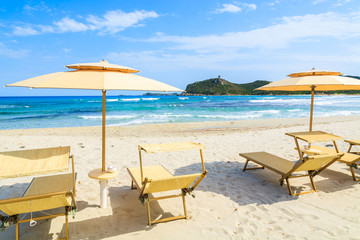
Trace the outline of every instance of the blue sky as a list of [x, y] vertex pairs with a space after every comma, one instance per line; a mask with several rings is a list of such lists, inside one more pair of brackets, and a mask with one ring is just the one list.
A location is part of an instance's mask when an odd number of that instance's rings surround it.
[[[112, 63], [132, 67], [140, 70], [140, 75], [158, 80], [182, 89], [188, 84], [220, 75], [231, 82], [244, 83], [260, 80], [276, 81], [285, 78], [288, 73], [309, 70], [314, 67], [323, 70], [339, 71], [347, 75], [360, 75], [360, 0], [276, 0], [254, 1], [188, 0], [150, 0], [56, 1], [10, 1], [0, 0], [0, 84], [3, 85], [52, 72], [65, 71], [64, 65], [85, 62], [96, 62], [105, 59]], [[0, 87], [0, 96], [69, 95], [100, 95], [97, 91], [8, 88]], [[123, 94], [115, 91], [108, 94]]]

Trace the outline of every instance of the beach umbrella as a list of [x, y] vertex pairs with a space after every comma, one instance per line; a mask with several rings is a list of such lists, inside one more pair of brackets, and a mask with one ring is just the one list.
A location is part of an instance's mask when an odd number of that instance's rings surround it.
[[8, 87], [12, 86], [15, 87], [43, 88], [72, 89], [85, 89], [102, 90], [102, 167], [99, 174], [106, 172], [105, 165], [105, 135], [106, 113], [106, 90], [124, 90], [147, 91], [170, 92], [183, 92], [183, 90], [177, 88], [161, 82], [134, 74], [140, 71], [132, 68], [114, 64], [111, 64], [104, 60], [97, 63], [82, 63], [66, 65], [69, 69], [75, 69], [70, 71], [52, 73], [36, 77], [6, 85]]
[[354, 78], [343, 76], [341, 72], [328, 71], [324, 71], [318, 70], [313, 68], [311, 71], [294, 73], [287, 75], [290, 77], [279, 81], [273, 82], [261, 87], [255, 90], [276, 91], [311, 91], [311, 99], [310, 118], [310, 122], [309, 131], [312, 131], [313, 111], [314, 99], [314, 95], [315, 91], [325, 91], [348, 90], [360, 90], [360, 80]]

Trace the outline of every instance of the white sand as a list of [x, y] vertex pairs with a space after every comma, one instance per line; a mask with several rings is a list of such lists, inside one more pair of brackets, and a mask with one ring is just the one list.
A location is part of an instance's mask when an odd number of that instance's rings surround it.
[[[238, 156], [238, 152], [265, 151], [296, 161], [298, 157], [293, 139], [285, 135], [285, 132], [308, 131], [308, 119], [279, 119], [277, 120], [263, 120], [149, 125], [122, 127], [107, 127], [107, 164], [115, 165], [119, 170], [119, 177], [109, 181], [109, 208], [99, 209], [99, 183], [87, 177], [88, 171], [101, 167], [101, 131], [100, 127], [54, 129], [6, 130], [0, 131], [0, 151], [60, 146], [70, 145], [75, 158], [75, 166], [78, 173], [78, 212], [75, 219], [70, 219], [69, 227], [71, 239], [259, 239], [360, 239], [360, 185], [353, 181], [348, 167], [337, 162], [314, 179], [319, 192], [295, 197], [289, 196], [286, 185], [280, 186], [278, 180], [280, 176], [269, 170], [259, 170], [243, 172], [244, 159]], [[187, 206], [190, 219], [157, 224], [147, 227], [146, 210], [137, 199], [138, 192], [130, 189], [130, 179], [125, 168], [138, 165], [137, 145], [142, 144], [176, 142], [183, 141], [200, 142], [206, 146], [204, 153], [208, 175], [195, 192], [197, 198], [187, 197]], [[201, 172], [200, 157], [197, 151], [156, 154], [144, 154], [144, 165], [160, 163], [176, 174], [195, 172]], [[314, 124], [314, 129], [334, 133], [348, 139], [360, 139], [360, 116], [353, 117], [317, 118]], [[21, 225], [21, 239], [52, 239], [64, 235], [64, 217], [59, 217], [55, 219], [41, 221], [34, 227], [29, 227], [27, 223]], [[181, 198], [152, 203], [153, 218], [163, 214], [168, 217], [182, 212]], [[0, 180], [0, 198], [5, 198], [13, 191], [18, 194], [29, 178]], [[296, 189], [310, 189], [310, 184], [306, 178], [293, 180], [293, 184]], [[14, 239], [14, 228], [0, 232], [0, 240]], [[344, 151], [348, 148], [346, 143], [338, 142], [340, 149]], [[15, 187], [9, 187], [16, 183]]]

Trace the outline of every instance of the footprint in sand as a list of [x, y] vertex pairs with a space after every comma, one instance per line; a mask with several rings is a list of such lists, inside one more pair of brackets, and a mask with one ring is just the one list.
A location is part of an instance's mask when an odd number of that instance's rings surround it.
[[247, 207], [247, 210], [251, 212], [252, 212], [256, 211], [256, 207], [255, 206], [251, 206], [251, 205]]

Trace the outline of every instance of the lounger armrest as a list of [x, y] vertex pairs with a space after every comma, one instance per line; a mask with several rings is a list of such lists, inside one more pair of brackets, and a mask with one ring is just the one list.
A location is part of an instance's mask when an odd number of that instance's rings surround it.
[[207, 176], [208, 172], [209, 171], [205, 170], [193, 185], [191, 188], [192, 191], [195, 190], [195, 189], [202, 180]]
[[141, 189], [140, 189], [138, 197], [141, 201], [143, 204], [143, 200], [142, 199], [144, 195], [144, 192], [147, 186], [147, 185], [152, 181], [147, 179], [149, 178], [145, 178], [143, 183], [141, 183]]

